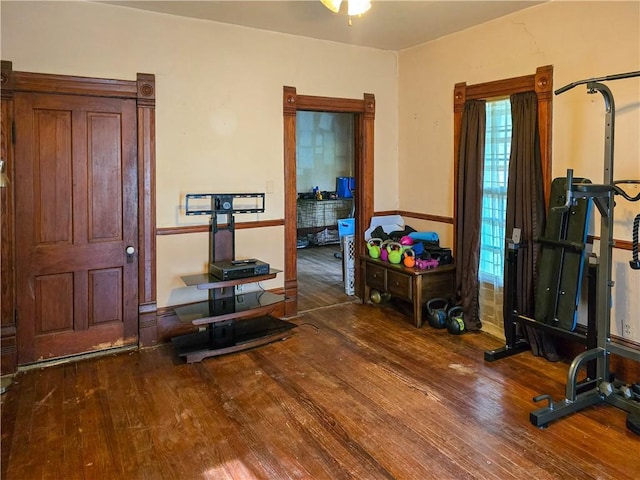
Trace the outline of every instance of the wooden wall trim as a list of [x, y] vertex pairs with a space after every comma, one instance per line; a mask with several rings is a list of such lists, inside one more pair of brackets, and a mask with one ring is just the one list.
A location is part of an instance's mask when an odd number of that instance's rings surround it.
[[410, 211], [398, 210], [397, 214], [402, 216], [424, 220], [431, 221], [439, 223], [452, 224], [454, 223], [454, 218], [452, 217], [439, 216], [430, 214], [419, 213]]
[[1, 61], [0, 66], [1, 110], [0, 156], [6, 161], [6, 173], [10, 181], [9, 185], [0, 189], [0, 275], [1, 279], [0, 292], [0, 375], [16, 372], [17, 366], [17, 345], [15, 315], [15, 263], [14, 250], [15, 240], [14, 236], [15, 218], [14, 185], [10, 180], [14, 179], [13, 139], [12, 132], [14, 101], [13, 97], [14, 73], [12, 69], [12, 63], [8, 61]]
[[[35, 92], [39, 93], [80, 95], [112, 97], [121, 98], [136, 98], [138, 88], [136, 82], [124, 80], [120, 80], [74, 76], [57, 75], [26, 72], [14, 72], [14, 91]], [[71, 87], [68, 82], [73, 82]]]
[[315, 111], [326, 111], [327, 105], [331, 104], [331, 112], [342, 113], [362, 112], [365, 111], [365, 100], [356, 99], [336, 98], [322, 97], [318, 96], [296, 95], [296, 110]]
[[[138, 220], [139, 224], [138, 253], [139, 277], [139, 305], [150, 305], [156, 302], [156, 224], [155, 167], [156, 160], [155, 123], [155, 75], [138, 73], [136, 83], [136, 91], [138, 126]], [[138, 325], [140, 330], [143, 325]]]
[[[206, 224], [202, 224], [200, 225], [166, 227], [161, 227], [156, 229], [156, 236], [183, 234], [210, 232], [211, 226]], [[235, 222], [235, 229], [239, 230], [259, 228], [281, 226], [285, 225], [284, 219], [276, 219], [272, 220], [266, 220], [250, 222]], [[219, 224], [219, 228], [225, 228], [227, 224]]]
[[285, 86], [283, 90], [284, 171], [285, 204], [284, 208], [285, 222], [285, 229], [284, 236], [285, 240], [284, 251], [285, 260], [284, 271], [285, 303], [285, 316], [294, 316], [297, 312], [297, 243], [289, 240], [292, 238], [296, 239], [297, 235], [296, 229], [297, 221], [297, 192], [296, 133], [296, 115], [298, 108], [298, 96], [295, 87]]
[[468, 100], [492, 98], [506, 96], [516, 93], [520, 93], [535, 90], [535, 75], [526, 75], [524, 76], [516, 77], [466, 86], [465, 96], [467, 101]]
[[[613, 243], [613, 248], [616, 249], [631, 251], [633, 250], [633, 246], [632, 242], [627, 240], [613, 239], [614, 245]], [[587, 243], [593, 244], [594, 241], [599, 241], [601, 240], [600, 236], [588, 235], [587, 239]]]
[[1, 85], [0, 93], [3, 99], [12, 99], [14, 90], [14, 76], [12, 68], [12, 62], [3, 60], [0, 63], [0, 87]]
[[534, 87], [538, 100], [538, 116], [539, 120], [538, 127], [541, 157], [543, 186], [544, 190], [545, 210], [548, 210], [552, 176], [552, 136], [553, 96], [553, 66], [548, 66], [538, 67], [534, 79]]
[[155, 75], [138, 72], [136, 80], [136, 93], [138, 124], [138, 191], [139, 239], [138, 252], [139, 284], [138, 299], [139, 303], [138, 324], [138, 340], [140, 346], [149, 346], [158, 343], [158, 332], [156, 318], [157, 303], [156, 242], [156, 146], [155, 113], [156, 98]]
[[[368, 229], [371, 219], [374, 214], [374, 146], [375, 120], [375, 95], [365, 93], [362, 113], [356, 117], [356, 123], [359, 130], [356, 141], [357, 150], [355, 161], [356, 189], [355, 230], [356, 238], [364, 238], [364, 232]], [[364, 293], [364, 280], [362, 276], [361, 264], [357, 260], [355, 270], [355, 294], [361, 298]], [[365, 242], [355, 242], [355, 259], [365, 254]]]

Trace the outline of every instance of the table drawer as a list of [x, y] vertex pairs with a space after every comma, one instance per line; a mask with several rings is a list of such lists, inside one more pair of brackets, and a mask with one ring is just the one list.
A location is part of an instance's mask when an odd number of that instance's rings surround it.
[[423, 277], [422, 288], [422, 295], [423, 301], [427, 301], [432, 298], [450, 298], [454, 296], [455, 290], [455, 270], [447, 270], [439, 271], [436, 269], [429, 273], [428, 277]]
[[389, 270], [387, 272], [387, 290], [391, 295], [408, 300], [412, 300], [413, 297], [412, 292], [412, 278], [408, 275]]
[[368, 264], [366, 268], [366, 284], [370, 287], [382, 291], [386, 291], [386, 269], [383, 267], [371, 264]]

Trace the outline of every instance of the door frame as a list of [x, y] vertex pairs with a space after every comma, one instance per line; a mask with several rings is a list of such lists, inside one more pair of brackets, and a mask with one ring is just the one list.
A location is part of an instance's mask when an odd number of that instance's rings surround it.
[[[355, 238], [364, 238], [364, 233], [374, 212], [374, 137], [375, 115], [375, 95], [367, 93], [363, 93], [363, 99], [349, 99], [302, 95], [298, 95], [295, 87], [283, 86], [284, 146], [285, 229], [285, 317], [297, 315], [297, 169], [296, 146], [296, 114], [298, 110], [337, 113], [354, 113], [355, 152], [354, 159], [356, 190], [355, 199]], [[361, 297], [363, 289], [360, 271], [360, 264], [355, 262], [355, 294]], [[364, 252], [364, 242], [355, 242], [355, 254], [358, 259]]]
[[[2, 104], [1, 155], [6, 161], [7, 174], [10, 180], [14, 177], [13, 145], [15, 141], [14, 122], [14, 92], [24, 92], [96, 96], [136, 100], [137, 118], [138, 235], [138, 341], [141, 345], [156, 343], [156, 317], [157, 305], [156, 296], [155, 193], [155, 78], [154, 74], [138, 73], [135, 80], [120, 80], [13, 71], [12, 62], [2, 60], [0, 67], [0, 80]], [[15, 206], [13, 186], [10, 182], [7, 187], [0, 189], [0, 216], [2, 223], [0, 230], [0, 275], [1, 279], [0, 300], [0, 375], [8, 374], [17, 371], [17, 351], [16, 324], [19, 320], [16, 313], [15, 252]]]

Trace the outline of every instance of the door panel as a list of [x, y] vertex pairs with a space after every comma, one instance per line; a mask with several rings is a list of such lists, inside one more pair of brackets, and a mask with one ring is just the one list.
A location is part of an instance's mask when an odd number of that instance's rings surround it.
[[122, 191], [119, 185], [122, 177], [120, 152], [117, 148], [121, 137], [120, 126], [120, 116], [93, 113], [88, 115], [88, 147], [89, 153], [88, 160], [89, 196], [91, 200], [88, 206], [88, 239], [90, 243], [96, 242], [117, 240], [122, 238], [122, 208], [111, 208], [115, 205], [122, 205]]
[[38, 335], [71, 330], [73, 326], [73, 275], [68, 273], [63, 274], [40, 276], [36, 277], [35, 307], [37, 314], [37, 318], [41, 319], [40, 323], [36, 325]]
[[68, 95], [17, 93], [15, 99], [16, 143], [15, 147], [16, 203], [16, 284], [18, 359], [19, 364], [128, 344], [137, 343], [137, 314], [138, 273], [137, 256], [127, 257], [125, 250], [129, 245], [137, 249], [137, 206], [136, 105], [134, 100]]
[[[89, 325], [96, 325], [108, 322], [122, 322], [122, 304], [121, 300], [123, 292], [121, 291], [122, 281], [122, 273], [121, 269], [114, 268], [89, 272]], [[112, 295], [103, 295], [103, 292], [112, 292]]]

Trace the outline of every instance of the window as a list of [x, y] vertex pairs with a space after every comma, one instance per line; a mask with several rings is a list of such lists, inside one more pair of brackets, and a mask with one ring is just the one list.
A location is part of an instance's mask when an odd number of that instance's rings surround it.
[[333, 191], [337, 189], [336, 182], [336, 177], [353, 177], [355, 172], [354, 163], [354, 114], [348, 113], [304, 111], [299, 110], [296, 114], [296, 183], [298, 192], [311, 192], [315, 186], [319, 186], [321, 191]]
[[[481, 217], [485, 217], [485, 224], [467, 238], [463, 220], [462, 188], [454, 189], [454, 207], [455, 211], [454, 226], [454, 256], [458, 265], [456, 283], [466, 300], [471, 302], [470, 315], [482, 317], [482, 329], [498, 336], [504, 335], [502, 318], [503, 298], [503, 253], [506, 221], [505, 204], [498, 201], [500, 190], [506, 193], [507, 175], [506, 162], [503, 168], [493, 162], [499, 152], [505, 152], [505, 158], [509, 157], [511, 134], [507, 134], [505, 114], [510, 114], [510, 102], [506, 101], [501, 105], [495, 100], [504, 100], [517, 93], [535, 92], [537, 97], [538, 129], [542, 169], [542, 180], [548, 205], [549, 190], [551, 183], [551, 139], [553, 84], [553, 67], [549, 65], [537, 68], [534, 74], [471, 85], [457, 83], [454, 88], [453, 102], [454, 114], [454, 177], [457, 183], [460, 168], [459, 161], [461, 146], [463, 115], [466, 101], [482, 99], [485, 103], [485, 134], [488, 128], [495, 132], [495, 140], [485, 136], [485, 147], [490, 149], [482, 154], [487, 167], [483, 172], [488, 183], [477, 187], [484, 189], [480, 198], [485, 198], [481, 205]], [[482, 252], [474, 250], [471, 255], [464, 255], [461, 250], [469, 247], [464, 240], [480, 236], [480, 249], [484, 248]], [[476, 258], [476, 254], [480, 256], [480, 265], [470, 264]], [[474, 291], [479, 293], [476, 304]], [[503, 116], [504, 123], [495, 119]]]
[[486, 102], [485, 150], [481, 223], [480, 258], [479, 275], [481, 281], [487, 281], [499, 285], [503, 284], [506, 207], [509, 157], [510, 153], [512, 124], [509, 99], [492, 100]]

